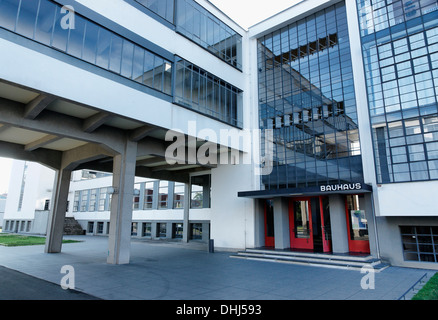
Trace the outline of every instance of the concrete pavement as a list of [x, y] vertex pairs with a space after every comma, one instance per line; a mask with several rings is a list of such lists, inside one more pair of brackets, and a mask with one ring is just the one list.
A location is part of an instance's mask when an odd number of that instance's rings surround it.
[[[234, 259], [230, 258], [230, 252], [221, 252], [209, 253], [205, 245], [195, 244], [169, 243], [133, 240], [131, 244], [131, 263], [127, 265], [110, 265], [106, 263], [108, 251], [108, 237], [69, 236], [64, 238], [82, 240], [80, 243], [63, 244], [62, 254], [44, 254], [44, 246], [0, 247], [0, 266], [1, 287], [5, 288], [8, 283], [14, 287], [14, 291], [0, 290], [0, 299], [18, 300], [35, 299], [51, 299], [51, 295], [60, 300], [88, 299], [123, 300], [396, 300], [425, 273], [434, 274], [427, 270], [390, 267], [375, 275], [375, 289], [362, 290], [361, 284], [364, 275], [357, 271]], [[70, 266], [74, 273], [74, 285], [78, 293], [63, 290], [60, 285], [63, 278], [67, 273], [61, 273], [62, 266]], [[39, 286], [45, 286], [45, 294], [36, 295]], [[10, 282], [14, 278], [18, 278], [16, 282]]]

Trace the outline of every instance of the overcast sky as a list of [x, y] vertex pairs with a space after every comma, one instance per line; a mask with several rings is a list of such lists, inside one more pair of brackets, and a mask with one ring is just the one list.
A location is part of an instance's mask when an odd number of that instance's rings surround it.
[[208, 0], [221, 10], [242, 27], [246, 29], [251, 26], [289, 7], [298, 2], [298, 0]]

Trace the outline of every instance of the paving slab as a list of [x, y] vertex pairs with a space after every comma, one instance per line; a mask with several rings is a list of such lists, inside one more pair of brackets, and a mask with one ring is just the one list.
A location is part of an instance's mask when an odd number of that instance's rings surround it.
[[[230, 258], [231, 253], [216, 250], [211, 254], [203, 244], [183, 244], [170, 242], [131, 240], [131, 263], [126, 265], [110, 265], [106, 263], [108, 248], [108, 238], [95, 236], [66, 236], [67, 239], [82, 240], [78, 243], [63, 244], [62, 253], [52, 254], [44, 254], [44, 246], [10, 247], [0, 247], [0, 277], [4, 280], [0, 288], [6, 285], [14, 286], [14, 291], [0, 290], [0, 299], [7, 300], [36, 299], [35, 293], [41, 285], [46, 284], [46, 290], [37, 298], [46, 299], [61, 299], [152, 300], [283, 300], [396, 300], [425, 273], [434, 274], [430, 270], [390, 267], [374, 275], [374, 289], [363, 290], [361, 283], [364, 276], [360, 271], [236, 259]], [[61, 273], [61, 268], [67, 265], [73, 267], [75, 289], [74, 293], [62, 289], [60, 283], [65, 274]], [[18, 282], [11, 282], [15, 277]]]

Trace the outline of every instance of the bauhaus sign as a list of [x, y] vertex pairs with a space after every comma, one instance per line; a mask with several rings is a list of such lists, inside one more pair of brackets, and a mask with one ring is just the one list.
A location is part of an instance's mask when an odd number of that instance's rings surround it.
[[349, 183], [345, 184], [327, 185], [324, 185], [320, 186], [320, 190], [321, 192], [340, 191], [346, 191], [361, 190], [362, 188], [362, 184], [360, 183]]

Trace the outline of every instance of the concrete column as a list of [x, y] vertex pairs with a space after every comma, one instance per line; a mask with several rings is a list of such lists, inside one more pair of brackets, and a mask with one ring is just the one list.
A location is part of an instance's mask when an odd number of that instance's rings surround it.
[[349, 253], [348, 236], [347, 223], [346, 219], [345, 204], [344, 197], [340, 195], [329, 195], [330, 213], [331, 230], [332, 240], [332, 247], [333, 253]]
[[288, 198], [275, 198], [273, 202], [274, 202], [274, 224], [275, 246], [276, 249], [285, 249], [290, 248], [289, 216], [288, 203]]
[[47, 234], [45, 246], [45, 253], [57, 253], [61, 252], [65, 217], [66, 216], [68, 196], [71, 176], [71, 170], [67, 169], [62, 169], [57, 171], [55, 179], [55, 183], [53, 197], [52, 201], [53, 205], [48, 218]]
[[123, 154], [114, 155], [113, 174], [113, 187], [115, 191], [112, 197], [110, 219], [109, 246], [107, 262], [110, 264], [127, 264], [130, 260], [130, 251], [133, 198], [135, 177], [136, 158], [137, 150], [137, 143], [127, 140]]
[[190, 184], [186, 183], [185, 185], [184, 183], [184, 199], [183, 206], [184, 210], [183, 225], [183, 242], [187, 243], [189, 240], [189, 231], [190, 227], [189, 222], [190, 204], [191, 200], [190, 189]]
[[360, 209], [365, 210], [365, 214], [367, 219], [368, 225], [369, 242], [370, 248], [370, 254], [375, 258], [379, 257], [377, 238], [378, 237], [376, 228], [374, 208], [372, 202], [372, 193], [364, 194], [363, 198], [360, 197], [359, 200]]

